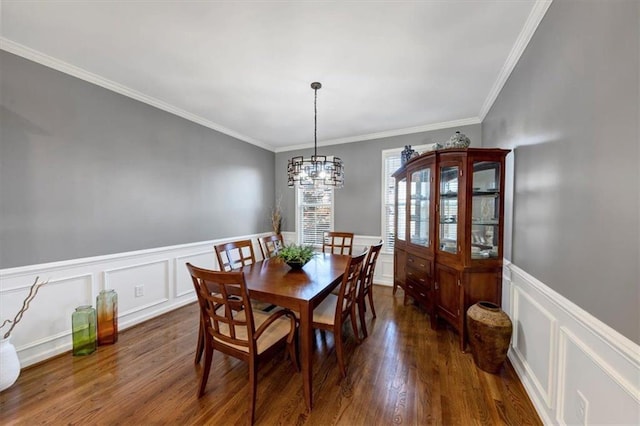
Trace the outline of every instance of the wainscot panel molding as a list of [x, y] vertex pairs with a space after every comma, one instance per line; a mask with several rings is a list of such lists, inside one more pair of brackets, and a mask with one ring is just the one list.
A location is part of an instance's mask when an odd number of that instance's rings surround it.
[[[374, 277], [374, 283], [379, 285], [392, 286], [393, 284], [393, 253], [384, 253], [384, 246], [377, 261]], [[353, 250], [354, 254], [360, 253], [371, 246], [378, 243], [383, 238], [380, 236], [374, 236], [354, 235]], [[296, 232], [284, 231], [282, 234], [286, 245], [297, 243], [298, 239]]]
[[209, 270], [218, 268], [213, 246], [224, 242], [243, 239], [252, 239], [257, 258], [261, 253], [256, 239], [270, 233], [263, 233], [103, 256], [4, 269], [0, 270], [0, 309], [2, 319], [12, 319], [19, 310], [36, 276], [49, 283], [41, 287], [30, 307], [12, 333], [12, 342], [16, 347], [22, 368], [71, 350], [72, 346], [71, 329], [71, 316], [76, 307], [82, 305], [95, 305], [96, 296], [103, 289], [114, 289], [118, 293], [119, 327], [122, 330], [190, 303], [196, 300], [192, 282], [185, 265], [186, 261]]
[[542, 419], [545, 424], [575, 425], [600, 424], [640, 424], [640, 346], [623, 336], [512, 263], [505, 261], [503, 285], [503, 308], [513, 320], [514, 332], [508, 356]]

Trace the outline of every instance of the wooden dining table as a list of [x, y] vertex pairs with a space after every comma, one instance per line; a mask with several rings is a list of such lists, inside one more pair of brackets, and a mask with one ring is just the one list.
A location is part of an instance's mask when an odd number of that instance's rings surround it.
[[314, 308], [340, 283], [350, 256], [324, 253], [319, 253], [300, 270], [291, 269], [284, 261], [276, 257], [263, 260], [242, 268], [249, 293], [251, 299], [269, 303], [293, 310], [299, 314], [300, 349], [304, 396], [307, 407], [311, 411], [313, 402], [312, 389], [312, 353], [313, 331], [312, 324]]

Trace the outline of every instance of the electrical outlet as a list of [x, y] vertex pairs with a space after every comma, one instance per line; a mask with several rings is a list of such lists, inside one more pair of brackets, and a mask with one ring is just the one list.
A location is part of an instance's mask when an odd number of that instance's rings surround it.
[[135, 295], [135, 297], [140, 297], [144, 296], [144, 286], [142, 285], [138, 285], [134, 287]]
[[589, 405], [588, 401], [584, 395], [577, 389], [577, 411], [578, 419], [582, 425], [588, 425], [588, 409]]

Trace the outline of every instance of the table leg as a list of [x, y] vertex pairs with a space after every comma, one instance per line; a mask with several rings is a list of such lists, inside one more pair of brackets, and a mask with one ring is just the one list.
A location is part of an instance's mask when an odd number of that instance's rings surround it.
[[313, 331], [312, 327], [313, 311], [312, 307], [308, 304], [302, 304], [300, 312], [301, 361], [301, 365], [303, 380], [303, 387], [306, 405], [310, 412], [312, 408], [312, 343]]

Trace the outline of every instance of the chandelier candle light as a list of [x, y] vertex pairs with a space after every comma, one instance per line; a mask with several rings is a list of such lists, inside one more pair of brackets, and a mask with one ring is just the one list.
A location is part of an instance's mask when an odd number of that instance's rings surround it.
[[312, 82], [311, 87], [314, 91], [314, 155], [309, 158], [305, 158], [301, 156], [291, 158], [288, 163], [288, 186], [293, 187], [297, 185], [307, 187], [331, 187], [342, 188], [344, 183], [344, 169], [342, 159], [332, 156], [317, 155], [317, 90], [323, 86], [318, 82]]

